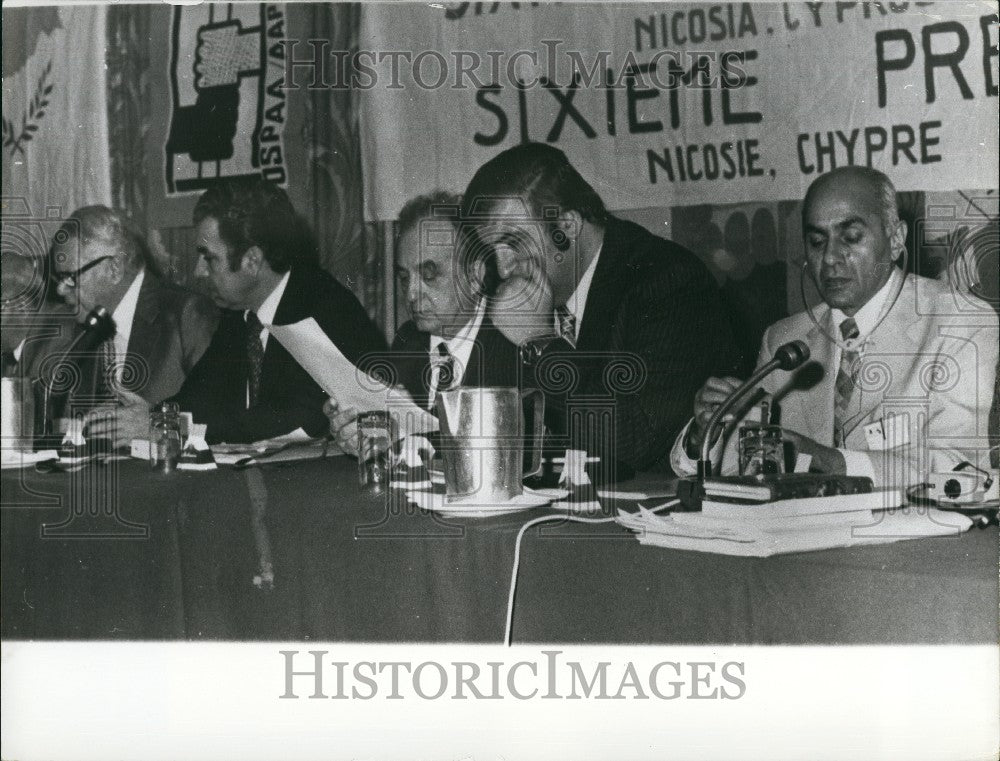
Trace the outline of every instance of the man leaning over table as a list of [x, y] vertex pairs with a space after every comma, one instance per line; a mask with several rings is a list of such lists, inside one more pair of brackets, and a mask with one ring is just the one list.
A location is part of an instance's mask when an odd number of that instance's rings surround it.
[[[165, 281], [148, 265], [151, 259], [147, 244], [123, 212], [96, 204], [75, 210], [56, 234], [50, 252], [50, 266], [56, 293], [68, 307], [77, 324], [83, 322], [91, 310], [100, 305], [111, 313], [115, 332], [89, 355], [71, 358], [78, 368], [78, 383], [68, 396], [55, 395], [51, 412], [53, 418], [85, 410], [85, 436], [112, 440], [117, 447], [148, 434], [149, 406], [177, 392], [186, 377], [206, 349], [217, 320], [217, 311], [208, 299]], [[76, 325], [46, 341], [27, 343], [24, 360], [30, 374], [49, 376], [48, 362], [61, 355], [82, 328]]]
[[[471, 238], [460, 237], [459, 210], [461, 197], [441, 190], [411, 199], [401, 210], [397, 224], [397, 279], [412, 318], [400, 327], [391, 346], [391, 361], [398, 381], [409, 391], [416, 404], [433, 412], [437, 393], [458, 387], [517, 386], [519, 382], [518, 349], [493, 325], [487, 312], [487, 300], [496, 288], [496, 269], [492, 254]], [[323, 408], [330, 419], [330, 428], [342, 449], [353, 452], [357, 446], [356, 409], [340, 409], [333, 399]]]
[[384, 340], [352, 293], [316, 265], [304, 222], [297, 215], [284, 189], [255, 178], [218, 181], [200, 197], [195, 207], [198, 263], [194, 274], [206, 280], [209, 294], [224, 311], [208, 348], [175, 399], [182, 410], [191, 412], [196, 423], [206, 424], [208, 442], [246, 443], [288, 434], [300, 429], [310, 436], [322, 435], [328, 427], [322, 409], [326, 394], [278, 341], [269, 337], [266, 325], [295, 323], [310, 317], [350, 361], [356, 364], [365, 353], [385, 350]]
[[705, 266], [688, 250], [609, 213], [599, 195], [556, 147], [529, 142], [503, 151], [478, 169], [463, 195], [463, 219], [476, 226], [483, 242], [495, 248], [500, 283], [489, 317], [511, 342], [522, 347], [525, 384], [544, 390], [547, 428], [562, 442], [604, 460], [597, 477], [608, 480], [626, 478], [637, 472], [666, 466], [668, 446], [684, 424], [694, 394], [708, 376], [737, 366], [735, 345], [717, 285]]
[[[987, 304], [966, 293], [960, 300], [946, 284], [900, 270], [907, 227], [899, 218], [895, 188], [883, 173], [863, 167], [844, 167], [817, 178], [807, 190], [802, 212], [806, 267], [823, 300], [820, 305], [777, 322], [764, 333], [758, 365], [770, 359], [779, 345], [802, 339], [810, 347], [811, 361], [795, 372], [778, 371], [764, 380], [761, 388], [779, 403], [785, 438], [811, 459], [811, 471], [871, 477], [877, 486], [900, 488], [923, 481], [927, 472], [950, 470], [965, 461], [988, 468], [987, 425], [998, 353], [997, 315]], [[709, 417], [740, 381], [731, 377], [710, 377], [695, 397], [694, 417], [674, 443], [670, 461], [679, 475], [693, 474]], [[713, 444], [712, 463], [722, 462], [723, 475], [738, 473], [735, 415], [729, 417], [724, 431]]]

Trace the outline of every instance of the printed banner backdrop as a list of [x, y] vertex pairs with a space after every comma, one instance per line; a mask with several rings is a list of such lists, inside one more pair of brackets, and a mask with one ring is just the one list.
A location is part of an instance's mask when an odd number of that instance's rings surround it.
[[194, 201], [217, 178], [259, 176], [285, 186], [288, 179], [285, 151], [286, 93], [282, 87], [284, 72], [285, 7], [281, 5], [204, 3], [196, 6], [178, 6], [153, 9], [150, 69], [153, 127], [148, 134], [150, 173], [150, 222], [155, 226], [190, 225]]
[[98, 6], [4, 8], [2, 12], [3, 40], [2, 193], [4, 197], [5, 251], [13, 244], [12, 218], [18, 218], [16, 229], [24, 231], [25, 218], [40, 224], [41, 235], [32, 238], [31, 254], [44, 255], [50, 235], [73, 210], [84, 205], [111, 202], [105, 74], [105, 8]]
[[[502, 149], [526, 140], [549, 142], [563, 149], [613, 209], [775, 201], [800, 198], [816, 174], [847, 164], [871, 165], [888, 172], [901, 190], [942, 190], [995, 186], [998, 172], [998, 36], [996, 4], [979, 2], [647, 4], [513, 4], [463, 2], [425, 5], [365, 4], [353, 85], [363, 89], [362, 130], [368, 219], [393, 219], [408, 198], [436, 187], [461, 190], [476, 167]], [[343, 71], [332, 54], [321, 74], [325, 86], [343, 86]]]

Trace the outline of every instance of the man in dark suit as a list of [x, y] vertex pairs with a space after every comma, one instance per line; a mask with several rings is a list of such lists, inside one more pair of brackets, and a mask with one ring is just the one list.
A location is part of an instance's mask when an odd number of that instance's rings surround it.
[[593, 476], [605, 482], [625, 478], [638, 471], [667, 466], [666, 449], [685, 423], [696, 390], [718, 368], [736, 365], [736, 350], [717, 286], [705, 266], [689, 251], [632, 223], [610, 216], [601, 199], [556, 147], [538, 144], [523, 144], [500, 153], [477, 170], [464, 194], [462, 218], [474, 222], [483, 241], [495, 248], [500, 285], [491, 312], [493, 323], [519, 347], [530, 381], [546, 393], [546, 422], [558, 445], [584, 450], [602, 459]]
[[63, 354], [91, 310], [101, 305], [111, 313], [115, 332], [93, 351], [67, 358], [74, 368], [62, 377], [73, 379], [70, 388], [58, 389], [51, 399], [50, 419], [85, 412], [86, 437], [110, 439], [118, 446], [148, 434], [150, 405], [176, 393], [208, 344], [217, 319], [217, 311], [208, 299], [164, 281], [147, 263], [152, 260], [146, 243], [122, 212], [97, 205], [77, 209], [56, 233], [50, 253], [50, 267], [57, 294], [68, 307], [68, 320], [53, 314], [39, 321], [39, 331], [51, 334], [41, 340], [27, 343], [24, 357], [25, 371], [31, 377], [49, 378]]
[[328, 425], [322, 409], [326, 394], [276, 339], [269, 337], [266, 325], [294, 323], [312, 317], [341, 352], [356, 365], [364, 354], [386, 349], [384, 340], [352, 293], [310, 260], [307, 230], [282, 189], [258, 179], [221, 181], [204, 193], [195, 207], [194, 218], [197, 228], [198, 276], [206, 279], [210, 295], [224, 311], [208, 349], [176, 397], [182, 411], [191, 411], [195, 422], [206, 424], [208, 442], [250, 442], [302, 430], [312, 437], [323, 433]]
[[[458, 387], [519, 386], [519, 351], [492, 323], [487, 312], [487, 299], [496, 285], [496, 269], [490, 252], [470, 240], [460, 242], [458, 215], [461, 198], [455, 194], [439, 191], [412, 199], [401, 210], [397, 225], [397, 278], [412, 318], [401, 326], [394, 339], [389, 358], [395, 381], [407, 389], [417, 405], [434, 412], [436, 396], [442, 391]], [[334, 399], [325, 407], [331, 422], [331, 429], [341, 447], [351, 451], [356, 447], [355, 409], [340, 409]]]

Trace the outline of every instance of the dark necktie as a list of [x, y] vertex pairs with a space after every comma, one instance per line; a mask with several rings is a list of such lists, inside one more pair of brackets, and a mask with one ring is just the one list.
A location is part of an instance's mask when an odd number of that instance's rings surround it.
[[254, 311], [248, 311], [246, 316], [247, 340], [247, 353], [249, 364], [247, 381], [248, 395], [248, 406], [252, 407], [257, 404], [263, 363], [264, 349], [260, 334], [264, 328]]
[[2, 352], [2, 359], [0, 362], [3, 377], [9, 377], [17, 375], [18, 364], [13, 351], [6, 350]]
[[456, 359], [448, 350], [446, 343], [442, 341], [437, 347], [438, 353], [438, 358], [437, 362], [438, 370], [438, 376], [437, 391], [441, 392], [450, 390], [457, 380]]
[[[834, 446], [843, 448], [846, 435], [844, 428], [856, 384], [857, 372], [857, 363], [861, 353], [854, 351], [849, 351], [843, 348], [835, 385], [834, 424]], [[839, 326], [842, 337], [845, 341], [857, 339], [860, 333], [854, 318], [847, 318]]]
[[97, 375], [95, 393], [100, 398], [107, 398], [115, 396], [114, 390], [116, 385], [115, 372], [115, 364], [116, 356], [113, 337], [105, 340], [99, 345], [96, 351]]
[[555, 308], [556, 321], [559, 328], [560, 337], [564, 339], [572, 348], [576, 348], [576, 318], [564, 304]]

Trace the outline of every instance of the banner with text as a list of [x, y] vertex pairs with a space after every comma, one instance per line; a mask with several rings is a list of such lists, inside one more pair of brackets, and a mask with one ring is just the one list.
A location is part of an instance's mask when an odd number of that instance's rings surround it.
[[996, 186], [998, 170], [998, 36], [996, 4], [983, 2], [646, 4], [513, 4], [465, 3], [364, 5], [359, 51], [333, 51], [320, 41], [298, 41], [289, 48], [289, 76], [312, 87], [351, 87], [361, 91], [367, 217], [392, 220], [409, 197], [436, 187], [461, 190], [477, 166], [504, 148], [530, 139], [561, 147], [613, 209], [797, 199], [816, 175], [841, 165], [870, 165], [887, 172], [901, 189], [936, 190]]

